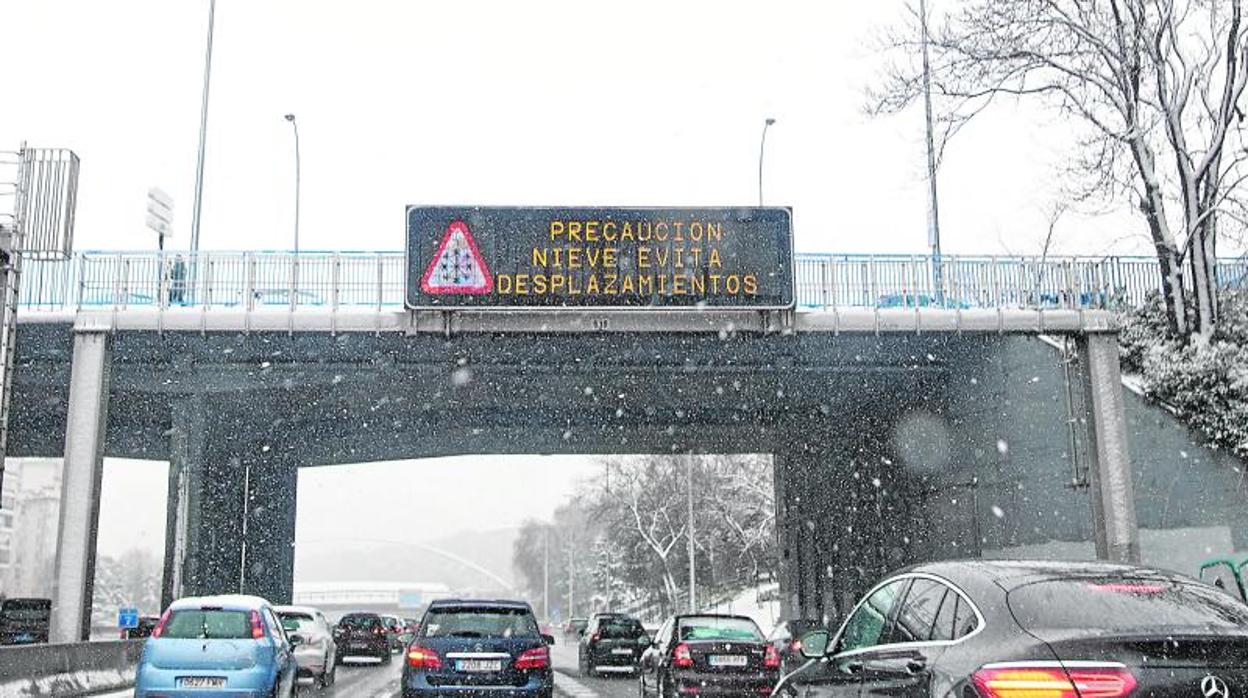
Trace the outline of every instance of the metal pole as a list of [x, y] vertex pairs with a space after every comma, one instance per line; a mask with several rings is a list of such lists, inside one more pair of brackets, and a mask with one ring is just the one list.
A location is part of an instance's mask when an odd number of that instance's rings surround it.
[[550, 617], [549, 600], [549, 527], [547, 526], [544, 531], [544, 559], [543, 582], [543, 609], [545, 618], [548, 622]]
[[569, 594], [567, 616], [569, 619], [575, 616], [574, 610], [575, 606], [575, 588], [574, 555], [575, 551], [574, 542], [574, 533], [570, 532], [569, 536], [568, 557], [568, 572]]
[[192, 255], [199, 250], [203, 179], [205, 152], [212, 51], [216, 0], [210, 0], [202, 95], [196, 180], [192, 217], [192, 229], [190, 245]]
[[689, 609], [691, 613], [696, 613], [698, 609], [696, 598], [696, 577], [694, 531], [693, 456], [689, 455], [687, 459], [687, 513], [689, 572]]
[[294, 114], [286, 114], [284, 118], [292, 124], [294, 134], [295, 146], [295, 163], [296, 167], [295, 178], [295, 212], [294, 235], [294, 251], [297, 255], [300, 249], [300, 219], [301, 197], [300, 198], [301, 181], [300, 141], [298, 127], [296, 118]]
[[923, 85], [925, 112], [925, 133], [927, 157], [929, 192], [929, 244], [932, 251], [934, 278], [937, 301], [940, 305], [944, 306], [943, 273], [941, 258], [941, 251], [937, 183], [937, 165], [934, 145], [933, 122], [930, 75], [928, 20], [926, 0], [920, 0], [920, 9], [922, 33], [922, 51]]
[[763, 166], [767, 131], [769, 127], [775, 123], [775, 118], [766, 118], [760, 140], [759, 167], [758, 178], [759, 200], [759, 207], [763, 206]]
[[242, 474], [242, 545], [238, 554], [238, 593], [247, 593], [247, 523], [248, 511], [251, 507], [251, 463], [244, 463]]

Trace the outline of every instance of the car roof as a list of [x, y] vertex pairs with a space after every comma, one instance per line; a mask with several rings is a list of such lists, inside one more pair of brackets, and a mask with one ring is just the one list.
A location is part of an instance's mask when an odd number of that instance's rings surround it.
[[943, 578], [968, 591], [990, 585], [1006, 591], [1040, 581], [1073, 578], [1093, 578], [1123, 576], [1127, 577], [1178, 580], [1190, 580], [1187, 576], [1152, 567], [1102, 561], [1003, 560], [967, 559], [916, 564], [893, 573], [889, 577], [910, 573], [925, 573]]
[[222, 595], [195, 597], [186, 597], [173, 602], [170, 606], [170, 610], [196, 609], [204, 607], [218, 607], [231, 610], [258, 610], [271, 605], [266, 599], [256, 596], [234, 594], [232, 595]]
[[732, 614], [725, 614], [708, 612], [706, 613], [689, 613], [679, 614], [674, 618], [678, 621], [688, 618], [710, 618], [736, 620], [745, 620], [757, 624], [754, 619], [748, 616]]
[[312, 607], [304, 606], [284, 605], [286, 606], [275, 606], [274, 611], [279, 614], [288, 613], [295, 613], [306, 614], [314, 617], [321, 612], [317, 609]]
[[514, 600], [494, 599], [438, 599], [430, 602], [430, 609], [442, 607], [469, 607], [492, 608], [510, 608], [532, 610], [527, 602]]

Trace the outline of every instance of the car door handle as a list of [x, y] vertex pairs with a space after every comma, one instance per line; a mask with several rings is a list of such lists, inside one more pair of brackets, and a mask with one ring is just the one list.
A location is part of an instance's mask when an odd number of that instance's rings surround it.
[[917, 674], [923, 672], [927, 667], [926, 661], [921, 658], [912, 658], [907, 660], [905, 665], [908, 672], [912, 674]]
[[863, 662], [858, 660], [852, 660], [844, 663], [842, 666], [843, 672], [850, 674], [858, 674], [863, 670], [864, 666]]

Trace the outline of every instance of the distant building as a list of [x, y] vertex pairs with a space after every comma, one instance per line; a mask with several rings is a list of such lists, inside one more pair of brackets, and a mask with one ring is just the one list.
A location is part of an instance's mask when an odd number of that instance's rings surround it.
[[61, 459], [7, 459], [0, 513], [0, 561], [6, 557], [5, 547], [7, 542], [7, 564], [0, 575], [4, 594], [12, 596], [51, 596], [59, 520]]

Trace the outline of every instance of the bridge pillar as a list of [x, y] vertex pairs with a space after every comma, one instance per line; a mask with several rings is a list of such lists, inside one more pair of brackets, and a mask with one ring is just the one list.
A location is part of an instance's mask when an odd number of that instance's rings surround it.
[[81, 332], [74, 335], [67, 415], [57, 549], [53, 587], [53, 605], [50, 632], [51, 642], [76, 642], [89, 638], [103, 457], [109, 393], [110, 335], [105, 332]]
[[1077, 339], [1080, 362], [1084, 367], [1084, 388], [1088, 410], [1086, 431], [1092, 463], [1088, 469], [1097, 553], [1098, 558], [1123, 562], [1140, 562], [1140, 549], [1122, 389], [1117, 338], [1114, 334], [1096, 333], [1082, 336]]
[[196, 516], [192, 521], [192, 513], [197, 511], [197, 497], [201, 486], [208, 432], [206, 400], [202, 395], [193, 395], [174, 401], [169, 449], [170, 459], [168, 489], [165, 559], [162, 581], [162, 608], [186, 594], [187, 568], [187, 554], [202, 533]]
[[286, 454], [279, 454], [275, 448], [244, 458], [248, 491], [245, 562], [243, 584], [244, 592], [261, 596], [276, 604], [290, 604], [293, 594], [293, 578], [298, 468], [297, 461]]

